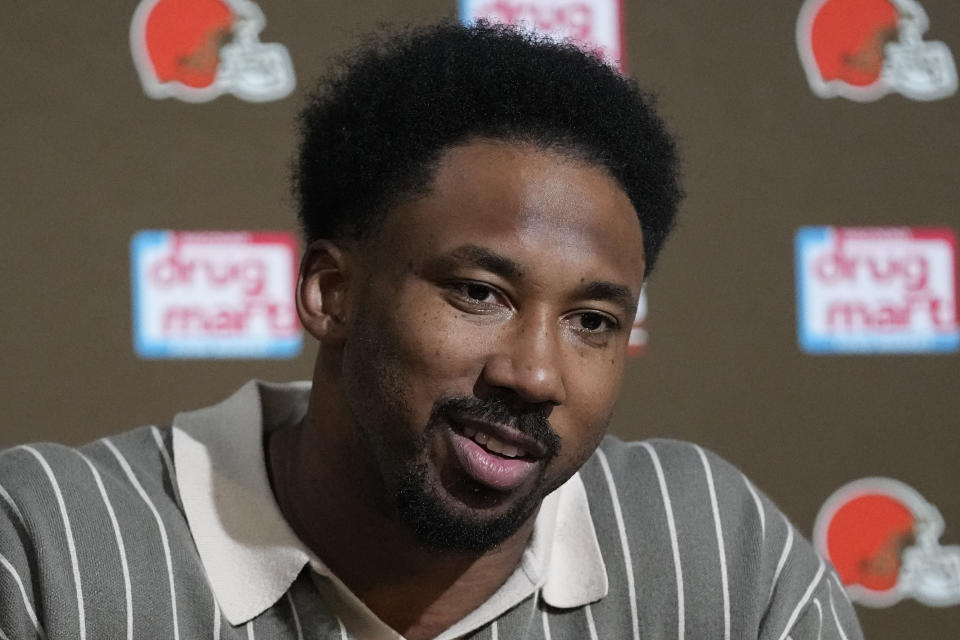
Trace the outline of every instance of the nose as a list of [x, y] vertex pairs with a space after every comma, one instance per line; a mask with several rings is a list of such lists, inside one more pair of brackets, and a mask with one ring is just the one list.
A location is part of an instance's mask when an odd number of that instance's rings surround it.
[[566, 398], [562, 365], [562, 356], [557, 324], [544, 314], [519, 322], [508, 331], [486, 361], [482, 374], [484, 385], [503, 391], [508, 391], [519, 401], [529, 404], [541, 404], [553, 406], [563, 404]]

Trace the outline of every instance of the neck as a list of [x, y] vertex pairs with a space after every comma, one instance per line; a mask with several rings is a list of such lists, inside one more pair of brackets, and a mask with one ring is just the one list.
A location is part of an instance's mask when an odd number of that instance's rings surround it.
[[380, 506], [385, 502], [383, 487], [366, 472], [372, 463], [356, 445], [355, 428], [338, 407], [344, 406], [324, 392], [331, 387], [318, 383], [316, 375], [308, 414], [299, 425], [272, 433], [267, 443], [270, 480], [281, 510], [296, 534], [367, 607], [385, 623], [410, 640], [434, 637], [486, 601], [515, 570], [532, 533], [535, 517], [531, 518], [515, 533], [494, 550], [484, 553], [454, 553], [425, 548], [410, 529]]

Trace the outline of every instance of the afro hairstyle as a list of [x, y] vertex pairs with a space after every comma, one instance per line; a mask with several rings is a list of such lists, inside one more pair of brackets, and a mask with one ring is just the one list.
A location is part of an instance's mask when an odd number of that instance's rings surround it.
[[674, 222], [682, 195], [675, 144], [653, 107], [653, 97], [591, 53], [507, 26], [479, 22], [469, 27], [449, 21], [426, 27], [410, 28], [369, 39], [342, 61], [309, 95], [299, 118], [300, 146], [292, 174], [299, 219], [308, 243], [318, 239], [361, 239], [370, 236], [389, 209], [403, 200], [427, 192], [438, 160], [446, 150], [479, 138], [531, 144], [564, 152], [607, 170], [630, 199], [641, 224], [648, 275]]

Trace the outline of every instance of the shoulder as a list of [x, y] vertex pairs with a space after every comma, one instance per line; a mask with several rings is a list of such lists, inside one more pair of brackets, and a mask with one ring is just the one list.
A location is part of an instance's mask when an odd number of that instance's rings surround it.
[[749, 556], [755, 564], [762, 556], [776, 555], [788, 537], [793, 537], [793, 528], [777, 507], [736, 467], [711, 451], [693, 443], [665, 439], [625, 442], [613, 437], [607, 437], [581, 472], [591, 503], [591, 511], [598, 515], [598, 528], [603, 526], [604, 501], [610, 501], [614, 517], [623, 519], [623, 526], [678, 552], [688, 551], [687, 566], [702, 562], [716, 563], [717, 557], [709, 557], [700, 550], [712, 547], [717, 550], [721, 541], [738, 558]]
[[592, 475], [601, 475], [608, 485], [614, 484], [619, 498], [629, 500], [635, 497], [641, 499], [652, 492], [659, 499], [667, 501], [673, 510], [698, 516], [710, 512], [715, 504], [735, 508], [740, 520], [739, 525], [754, 529], [765, 529], [769, 508], [773, 506], [738, 468], [710, 450], [693, 443], [667, 439], [653, 439], [627, 443], [609, 435], [602, 443], [586, 468], [588, 473], [590, 464], [597, 468]]
[[16, 446], [0, 452], [0, 517], [16, 523], [25, 532], [40, 542], [46, 536], [65, 529], [95, 529], [109, 526], [111, 514], [138, 509], [147, 501], [166, 509], [173, 507], [176, 500], [171, 480], [172, 466], [169, 455], [169, 430], [153, 427], [142, 427], [132, 431], [102, 439], [80, 447], [73, 447], [50, 443], [34, 443]]
[[78, 447], [47, 443], [26, 444], [0, 451], [0, 597], [0, 618], [13, 626], [2, 630], [12, 637], [35, 637], [41, 629], [72, 628], [86, 624], [88, 629], [112, 630], [98, 637], [113, 637], [116, 625], [115, 605], [131, 593], [148, 593], [156, 601], [155, 578], [170, 566], [171, 548], [173, 561], [190, 555], [190, 538], [180, 514], [169, 452], [169, 430], [155, 427], [144, 427]]
[[633, 572], [636, 583], [656, 583], [662, 600], [650, 608], [661, 611], [684, 606], [688, 631], [700, 629], [705, 633], [720, 619], [730, 626], [734, 637], [786, 638], [788, 630], [816, 615], [817, 604], [825, 608], [830, 595], [839, 616], [851, 630], [846, 637], [858, 638], [855, 617], [838, 584], [832, 582], [833, 571], [792, 524], [782, 511], [734, 465], [707, 449], [693, 443], [663, 439], [629, 442], [608, 436], [580, 472], [587, 490], [591, 513], [612, 578], [620, 570], [618, 557], [631, 556], [627, 571]]
[[611, 468], [629, 471], [639, 460], [646, 460], [651, 465], [674, 470], [689, 469], [702, 469], [706, 466], [715, 466], [723, 473], [735, 473], [739, 478], [743, 475], [730, 463], [712, 451], [693, 442], [662, 438], [655, 438], [638, 441], [624, 441], [614, 436], [606, 436], [597, 451], [611, 464]]

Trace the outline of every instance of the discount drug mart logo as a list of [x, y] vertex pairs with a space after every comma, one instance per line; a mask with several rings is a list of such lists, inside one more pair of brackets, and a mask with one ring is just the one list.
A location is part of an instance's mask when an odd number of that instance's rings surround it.
[[300, 353], [302, 338], [295, 307], [294, 292], [297, 275], [296, 243], [293, 234], [260, 232], [185, 232], [139, 231], [131, 241], [134, 345], [138, 355], [145, 358], [233, 358], [292, 357]]
[[800, 346], [809, 353], [953, 352], [960, 346], [957, 292], [957, 243], [955, 234], [951, 229], [807, 227], [799, 230], [795, 238], [798, 330]]
[[585, 50], [596, 52], [613, 66], [623, 70], [623, 0], [459, 0], [461, 22], [469, 24], [481, 19], [493, 22], [521, 26], [561, 41], [568, 40]]

